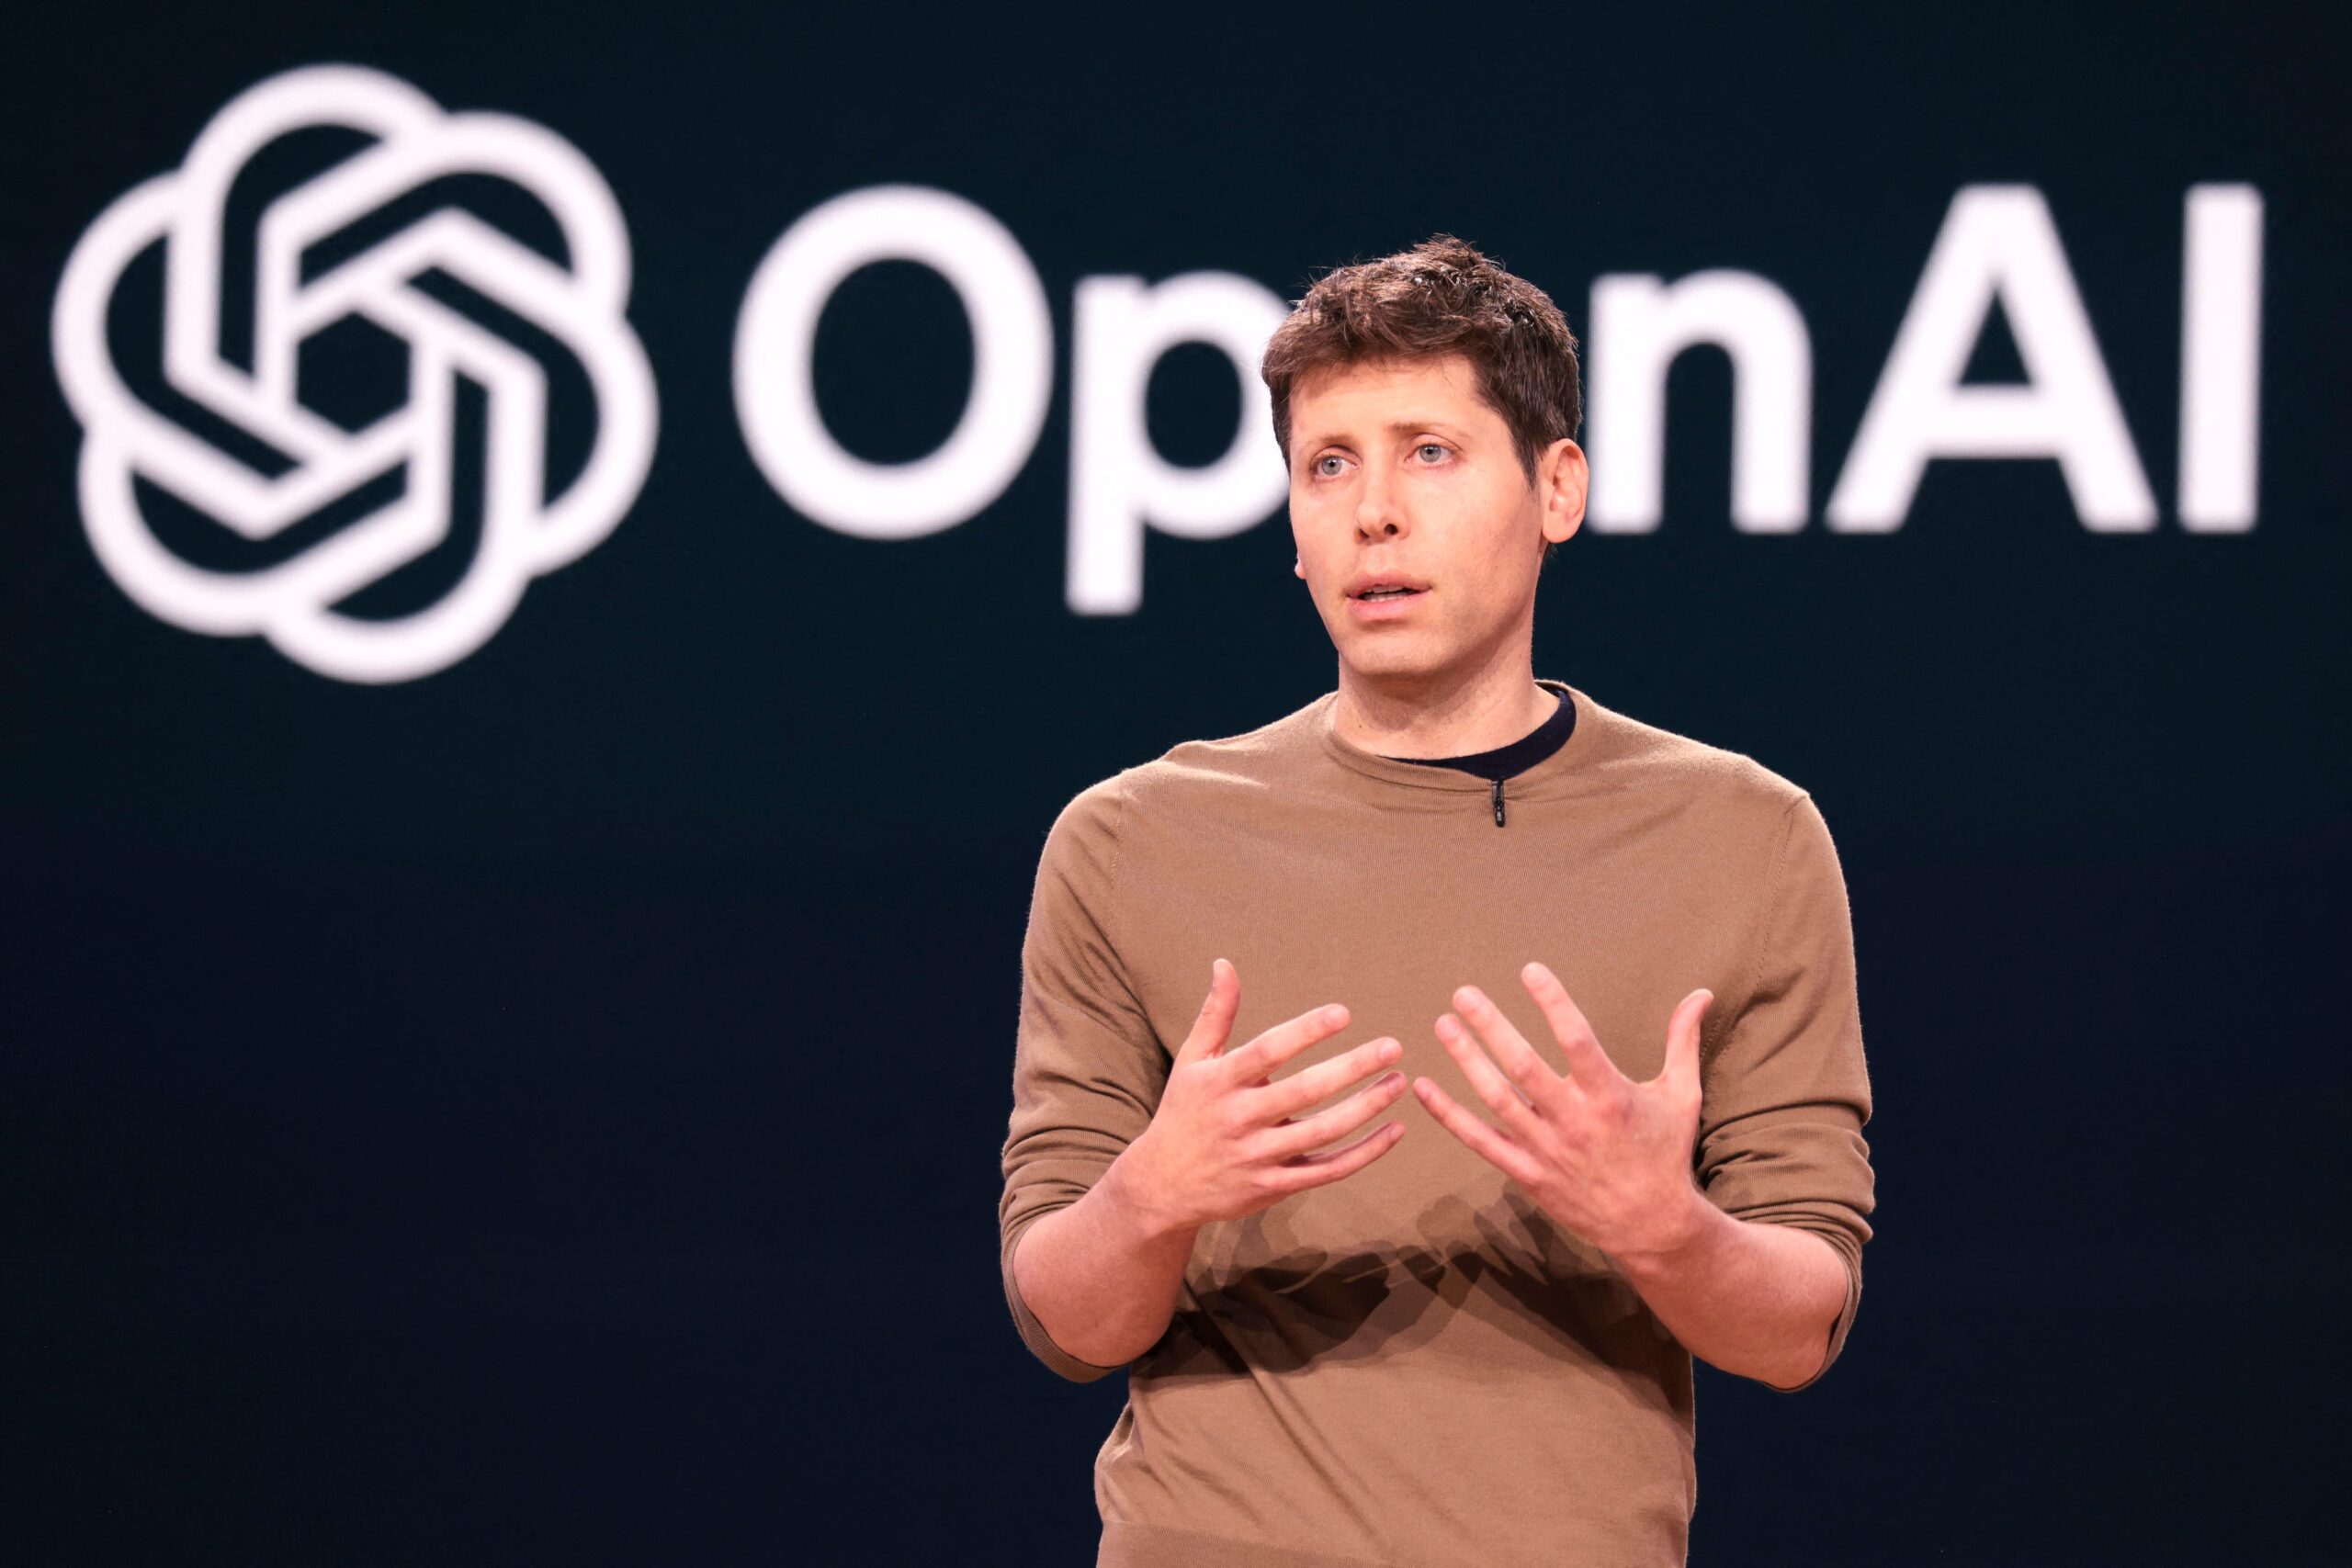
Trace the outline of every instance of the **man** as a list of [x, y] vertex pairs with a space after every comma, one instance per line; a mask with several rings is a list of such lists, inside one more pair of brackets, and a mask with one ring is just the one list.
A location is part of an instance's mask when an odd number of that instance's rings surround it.
[[[1681, 1564], [1696, 1498], [1691, 1356], [1792, 1393], [1817, 1380], [1839, 1353], [1855, 1314], [1874, 1182], [1861, 1130], [1871, 1112], [1844, 882], [1825, 822], [1807, 794], [1750, 760], [1638, 722], [1531, 668], [1539, 566], [1581, 523], [1587, 485], [1575, 337], [1548, 297], [1459, 241], [1442, 235], [1408, 253], [1332, 272], [1311, 288], [1264, 355], [1302, 578], [1339, 653], [1338, 689], [1249, 734], [1186, 744], [1080, 792], [1047, 835], [1027, 932], [1001, 1229], [1006, 1297], [1027, 1347], [1073, 1381], [1127, 1369], [1130, 1398], [1095, 1465], [1103, 1563], [1310, 1568], [1346, 1564]], [[1401, 1100], [1408, 1080], [1424, 1115], [1374, 1121]], [[1373, 1038], [1318, 1055], [1342, 1032]]]

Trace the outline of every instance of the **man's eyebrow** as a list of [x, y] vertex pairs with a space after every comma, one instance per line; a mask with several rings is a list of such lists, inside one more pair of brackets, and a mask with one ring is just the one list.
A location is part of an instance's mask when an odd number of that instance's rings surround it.
[[[1425, 431], [1442, 433], [1459, 440], [1467, 440], [1467, 433], [1445, 420], [1408, 418], [1390, 421], [1383, 427], [1392, 435], [1410, 434]], [[1315, 435], [1302, 445], [1317, 446], [1344, 439], [1337, 434], [1323, 433]]]

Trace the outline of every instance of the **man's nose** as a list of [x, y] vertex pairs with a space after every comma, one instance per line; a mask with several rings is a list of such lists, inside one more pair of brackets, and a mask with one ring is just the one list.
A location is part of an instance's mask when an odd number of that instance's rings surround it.
[[1375, 468], [1366, 474], [1358, 506], [1358, 533], [1368, 539], [1394, 538], [1407, 532], [1406, 520], [1391, 479]]

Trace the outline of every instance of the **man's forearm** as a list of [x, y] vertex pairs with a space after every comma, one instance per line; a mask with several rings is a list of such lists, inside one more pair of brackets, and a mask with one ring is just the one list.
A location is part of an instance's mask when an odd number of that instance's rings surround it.
[[1664, 1325], [1690, 1351], [1720, 1370], [1785, 1389], [1804, 1382], [1823, 1367], [1836, 1319], [1844, 1307], [1848, 1281], [1844, 1261], [1825, 1239], [1805, 1230], [1775, 1224], [1741, 1221], [1713, 1205], [1694, 1186], [1689, 1228], [1679, 1243], [1663, 1250], [1611, 1256]]
[[1098, 1366], [1122, 1366], [1136, 1359], [1159, 1340], [1170, 1322], [1198, 1227], [1173, 1225], [1139, 1201], [1128, 1184], [1132, 1170], [1124, 1153], [1080, 1200], [1036, 1219], [1023, 1235], [1013, 1256], [1013, 1271], [1023, 1300], [1063, 1351]]

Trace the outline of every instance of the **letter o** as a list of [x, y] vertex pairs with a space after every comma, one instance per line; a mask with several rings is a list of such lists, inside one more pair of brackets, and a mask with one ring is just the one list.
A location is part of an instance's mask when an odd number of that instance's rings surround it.
[[[949, 192], [911, 186], [880, 186], [846, 193], [809, 210], [780, 237], [756, 269], [737, 323], [732, 377], [739, 423], [761, 472], [789, 504], [824, 526], [866, 539], [910, 539], [943, 531], [975, 515], [1002, 494], [1034, 451], [1050, 401], [1054, 351], [1049, 307], [1034, 266], [1012, 234], [983, 209]], [[813, 345], [821, 310], [842, 281], [862, 267], [881, 260], [910, 260], [933, 269], [956, 289], [974, 341], [974, 376], [960, 421], [943, 446], [921, 458], [899, 464], [868, 463], [843, 449], [824, 425], [814, 385]]]

